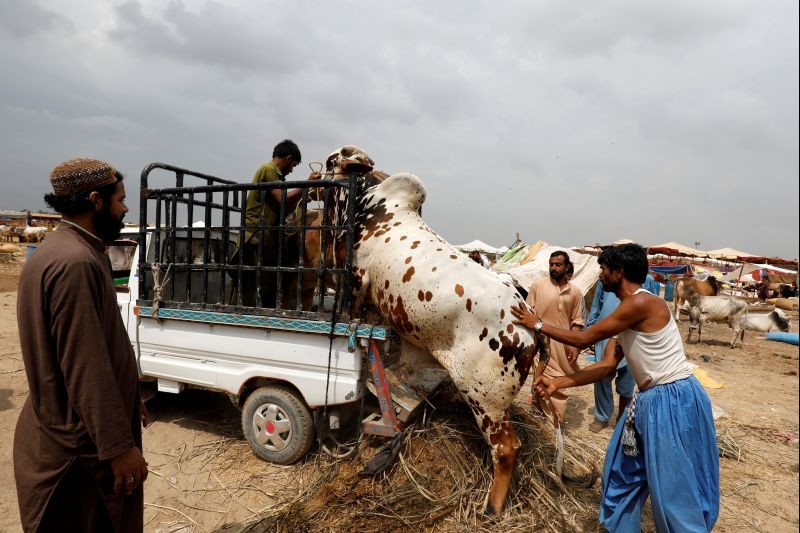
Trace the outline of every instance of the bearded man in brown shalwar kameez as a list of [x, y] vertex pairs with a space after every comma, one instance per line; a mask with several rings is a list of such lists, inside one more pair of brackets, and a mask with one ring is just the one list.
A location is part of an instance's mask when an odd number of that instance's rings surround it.
[[131, 344], [118, 310], [110, 263], [104, 252], [105, 246], [119, 235], [126, 210], [122, 175], [105, 162], [91, 159], [74, 159], [58, 165], [50, 175], [53, 193], [45, 195], [45, 201], [64, 216], [62, 221], [29, 258], [20, 277], [17, 308], [20, 342], [30, 393], [20, 413], [14, 438], [14, 467], [22, 525], [25, 531], [143, 531], [143, 482], [147, 476], [147, 464], [142, 456], [141, 424], [147, 418], [141, 400], [137, 368]]

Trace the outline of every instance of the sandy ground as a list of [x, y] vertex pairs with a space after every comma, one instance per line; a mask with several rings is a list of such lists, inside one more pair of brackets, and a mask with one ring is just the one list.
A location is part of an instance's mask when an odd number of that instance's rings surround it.
[[[259, 461], [250, 453], [241, 431], [238, 410], [222, 395], [204, 391], [190, 391], [180, 395], [159, 394], [148, 402], [152, 423], [144, 432], [144, 451], [152, 472], [145, 485], [145, 532], [236, 531], [271, 506], [298, 493], [308, 483], [316, 452], [299, 466], [280, 467]], [[725, 388], [707, 389], [713, 403], [727, 414], [717, 420], [717, 430], [742, 448], [741, 458], [721, 458], [721, 511], [716, 531], [798, 531], [798, 347], [764, 340], [763, 336], [748, 334], [743, 348], [727, 348], [731, 333], [726, 325], [708, 325], [702, 342], [686, 345], [689, 358]], [[0, 262], [0, 531], [20, 531], [12, 464], [12, 438], [17, 417], [28, 391], [20, 354], [15, 314], [17, 278], [21, 263], [8, 259]], [[578, 389], [570, 402], [565, 428], [573, 437], [600, 446], [610, 438], [610, 428], [595, 435], [587, 429], [593, 415], [592, 387]], [[445, 519], [426, 530], [448, 530]], [[793, 331], [797, 331], [797, 312], [791, 314]], [[679, 322], [685, 336], [687, 320]], [[528, 401], [524, 392], [517, 401]]]

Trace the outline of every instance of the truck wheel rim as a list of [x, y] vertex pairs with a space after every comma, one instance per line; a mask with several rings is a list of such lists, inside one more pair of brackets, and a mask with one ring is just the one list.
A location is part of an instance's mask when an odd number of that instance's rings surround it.
[[276, 452], [283, 450], [289, 445], [292, 435], [292, 426], [291, 421], [286, 412], [279, 405], [272, 403], [266, 403], [258, 407], [255, 411], [253, 417], [253, 428], [256, 440], [259, 444], [269, 451]]

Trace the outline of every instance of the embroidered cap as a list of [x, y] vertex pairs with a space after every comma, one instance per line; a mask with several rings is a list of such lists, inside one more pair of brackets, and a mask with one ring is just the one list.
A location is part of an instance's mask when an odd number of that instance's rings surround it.
[[49, 177], [55, 194], [62, 196], [83, 192], [90, 191], [96, 188], [116, 182], [116, 171], [111, 165], [99, 160], [88, 158], [77, 158], [63, 162], [54, 168]]

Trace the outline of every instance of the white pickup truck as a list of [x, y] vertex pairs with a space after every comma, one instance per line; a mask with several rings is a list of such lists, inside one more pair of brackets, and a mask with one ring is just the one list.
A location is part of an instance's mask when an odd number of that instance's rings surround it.
[[[399, 431], [422, 400], [419, 391], [431, 389], [442, 380], [439, 374], [413, 390], [395, 381], [393, 398], [380, 353], [387, 353], [391, 329], [353, 321], [328, 299], [314, 311], [248, 308], [231, 299], [232, 271], [243, 266], [231, 262], [232, 252], [245, 229], [239, 217], [248, 190], [263, 190], [268, 184], [239, 184], [159, 163], [150, 165], [143, 170], [139, 227], [125, 229], [120, 239], [107, 248], [117, 288], [118, 304], [136, 355], [142, 381], [155, 381], [159, 392], [179, 393], [187, 387], [198, 387], [227, 393], [242, 410], [242, 431], [257, 457], [280, 464], [294, 463], [307, 453], [317, 435], [323, 450], [329, 450], [321, 436], [338, 445], [345, 429], [390, 436]], [[175, 177], [175, 186], [154, 190], [148, 183], [154, 170]], [[377, 395], [380, 411], [364, 418], [364, 397], [368, 387]], [[190, 176], [207, 181], [205, 186], [185, 187], [183, 181]], [[203, 221], [190, 223], [200, 210]]]

